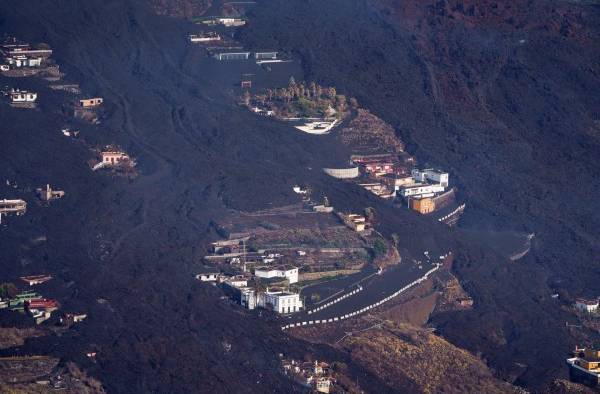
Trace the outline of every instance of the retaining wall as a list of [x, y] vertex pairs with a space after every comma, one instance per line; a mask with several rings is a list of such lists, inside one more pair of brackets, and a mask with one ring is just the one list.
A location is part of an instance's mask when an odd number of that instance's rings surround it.
[[[335, 317], [324, 319], [314, 319], [286, 325], [281, 327], [282, 331], [290, 328], [329, 323], [350, 318], [356, 316], [381, 305], [386, 302], [389, 301], [415, 285], [419, 284], [428, 279], [431, 274], [440, 268], [443, 264], [438, 263], [435, 267], [431, 269], [420, 278], [408, 284], [399, 290], [392, 294], [375, 303], [361, 308], [350, 313]], [[333, 303], [338, 302], [344, 298], [356, 293], [359, 290], [354, 290], [354, 293], [349, 293], [320, 307], [310, 311], [308, 311], [309, 315], [320, 310], [332, 305]]]

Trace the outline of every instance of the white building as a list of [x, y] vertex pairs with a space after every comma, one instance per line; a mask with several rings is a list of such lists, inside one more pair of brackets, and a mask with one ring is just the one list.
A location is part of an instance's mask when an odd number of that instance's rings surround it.
[[318, 377], [315, 383], [315, 388], [317, 392], [324, 393], [330, 393], [331, 383], [331, 379], [328, 377]]
[[334, 211], [334, 207], [322, 205], [315, 205], [312, 207], [314, 212], [321, 213], [330, 213]]
[[233, 287], [239, 288], [243, 288], [248, 286], [248, 282], [246, 278], [242, 276], [236, 276], [234, 277], [230, 277], [223, 280], [226, 283]]
[[577, 298], [579, 299], [576, 299], [575, 307], [579, 310], [583, 312], [592, 313], [597, 312], [599, 306], [599, 302], [598, 299], [594, 299], [590, 300], [581, 298]]
[[308, 190], [307, 188], [303, 188], [300, 186], [297, 185], [293, 187], [293, 191], [297, 194], [305, 195], [308, 194]]
[[288, 279], [290, 284], [297, 283], [298, 281], [298, 267], [286, 267], [272, 268], [262, 267], [255, 270], [255, 276], [262, 278], [284, 278]]
[[37, 100], [37, 93], [29, 92], [24, 90], [22, 91], [13, 89], [10, 93], [10, 98], [13, 103], [17, 103], [34, 102]]
[[445, 191], [445, 187], [441, 185], [432, 185], [417, 183], [418, 184], [403, 186], [396, 193], [403, 197], [431, 197], [438, 193]]
[[223, 25], [227, 27], [236, 26], [242, 26], [246, 24], [245, 20], [237, 18], [216, 18], [216, 22]]
[[255, 59], [259, 60], [266, 59], [273, 60], [277, 59], [277, 56], [278, 52], [256, 52], [255, 55]]
[[116, 165], [122, 162], [130, 160], [129, 156], [126, 153], [118, 151], [105, 151], [101, 152], [101, 161], [107, 165]]
[[16, 57], [10, 57], [5, 59], [8, 64], [16, 68], [27, 67], [40, 67], [43, 59], [40, 57], [38, 57], [14, 56]]
[[257, 304], [257, 299], [255, 290], [247, 287], [239, 288], [240, 292], [240, 304], [246, 308], [250, 310], [252, 310], [256, 308]]
[[261, 307], [271, 309], [278, 313], [283, 314], [294, 313], [300, 311], [303, 306], [299, 294], [284, 292], [268, 292], [259, 294], [258, 301], [258, 305]]
[[350, 179], [358, 177], [360, 174], [359, 168], [357, 165], [356, 167], [342, 168], [323, 168], [323, 171], [328, 175], [338, 179]]
[[217, 59], [221, 61], [226, 60], [248, 60], [250, 55], [250, 52], [226, 52], [224, 53], [217, 53], [213, 56]]
[[449, 183], [449, 174], [438, 170], [432, 169], [426, 169], [422, 170], [414, 169], [411, 172], [412, 177], [414, 178], [416, 182], [424, 183], [428, 181], [434, 183], [438, 184], [444, 187], [448, 187]]
[[206, 42], [219, 41], [222, 39], [220, 35], [216, 34], [208, 34], [204, 35], [189, 35], [188, 38], [192, 43], [199, 43]]
[[204, 272], [206, 273], [201, 273], [196, 275], [196, 279], [199, 280], [203, 282], [215, 282], [218, 280], [219, 274], [218, 272]]

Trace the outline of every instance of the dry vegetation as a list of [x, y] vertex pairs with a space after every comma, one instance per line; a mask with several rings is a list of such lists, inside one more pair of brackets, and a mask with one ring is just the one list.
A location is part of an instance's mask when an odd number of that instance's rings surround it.
[[45, 334], [42, 331], [36, 328], [26, 328], [22, 329], [16, 328], [0, 328], [0, 349], [4, 349], [17, 346], [22, 346], [26, 338], [40, 336]]
[[464, 290], [456, 277], [450, 271], [440, 271], [436, 277], [436, 287], [439, 291], [439, 295], [436, 307], [436, 312], [448, 311], [449, 310], [469, 309], [472, 306], [461, 306], [459, 300], [470, 299], [469, 294]]
[[38, 379], [39, 383], [35, 382], [12, 384], [0, 382], [0, 393], [15, 394], [39, 394], [54, 393], [58, 392], [68, 394], [105, 394], [105, 390], [99, 381], [89, 376], [74, 363], [68, 362], [65, 366], [57, 368], [48, 377], [41, 377]]
[[443, 339], [413, 327], [386, 322], [381, 327], [372, 329], [356, 335], [346, 337], [338, 346], [349, 352], [354, 360], [366, 369], [394, 385], [402, 386], [408, 380], [416, 383], [423, 393], [445, 392], [450, 393], [495, 393], [518, 392], [507, 384], [494, 378], [485, 364], [468, 352], [452, 345]]
[[342, 226], [337, 227], [321, 228], [307, 228], [285, 229], [263, 233], [256, 236], [254, 241], [258, 247], [267, 247], [273, 244], [287, 244], [291, 246], [302, 246], [328, 248], [360, 248], [365, 246], [365, 242], [354, 232]]
[[518, 392], [518, 389], [494, 377], [492, 373], [483, 361], [467, 351], [455, 346], [423, 327], [441, 300], [452, 300], [465, 294], [462, 288], [450, 285], [450, 294], [444, 294], [444, 288], [441, 284], [452, 284], [456, 279], [450, 275], [440, 275], [442, 277], [433, 279], [365, 315], [338, 324], [291, 330], [292, 335], [314, 342], [330, 344], [349, 353], [353, 361], [394, 387], [411, 388], [410, 392], [435, 393], [505, 393]]
[[404, 151], [404, 143], [397, 137], [393, 127], [365, 109], [358, 109], [356, 117], [345, 127], [341, 129], [340, 134], [341, 142], [352, 149], [356, 153], [370, 154], [377, 153], [398, 153]]
[[580, 384], [571, 382], [567, 380], [558, 379], [554, 381], [544, 393], [549, 394], [593, 394], [598, 392], [598, 391]]

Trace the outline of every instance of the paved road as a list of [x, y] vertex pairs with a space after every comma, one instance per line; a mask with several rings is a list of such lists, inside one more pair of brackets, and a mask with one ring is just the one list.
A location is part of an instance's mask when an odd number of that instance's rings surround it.
[[[310, 309], [323, 304], [331, 297], [336, 298], [338, 293], [341, 295], [348, 291], [348, 290], [356, 287], [355, 285], [360, 282], [376, 273], [377, 269], [373, 267], [368, 267], [359, 272], [342, 278], [330, 280], [305, 287], [301, 291], [301, 297], [306, 297], [307, 307]], [[319, 294], [321, 297], [321, 301], [317, 303], [310, 303], [310, 296], [315, 293]]]
[[361, 283], [363, 290], [328, 307], [316, 312], [310, 314], [306, 311], [293, 315], [286, 319], [289, 323], [295, 323], [310, 320], [320, 320], [333, 318], [348, 314], [375, 303], [391, 295], [405, 286], [425, 275], [426, 272], [435, 267], [435, 264], [426, 261], [419, 265], [407, 262], [391, 268], [385, 271], [380, 275], [376, 275]]

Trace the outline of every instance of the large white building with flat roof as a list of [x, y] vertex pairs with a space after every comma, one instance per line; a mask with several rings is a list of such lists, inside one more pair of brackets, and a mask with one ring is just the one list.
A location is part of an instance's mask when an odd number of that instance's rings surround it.
[[267, 292], [259, 294], [258, 301], [259, 306], [267, 309], [271, 309], [280, 314], [285, 314], [298, 312], [302, 309], [303, 305], [301, 300], [299, 294], [286, 292], [271, 292], [267, 291]]
[[422, 170], [414, 169], [410, 172], [412, 176], [416, 182], [424, 183], [428, 181], [434, 183], [436, 183], [444, 187], [448, 187], [449, 183], [449, 175], [448, 173], [433, 169], [426, 169]]
[[418, 183], [417, 184], [409, 185], [400, 187], [397, 193], [403, 197], [431, 197], [438, 193], [442, 192], [446, 189], [444, 186], [437, 184], [432, 185], [428, 184]]
[[296, 267], [282, 267], [274, 268], [263, 267], [255, 269], [255, 276], [268, 279], [271, 278], [287, 278], [290, 284], [297, 283], [298, 281], [298, 273], [299, 269]]

